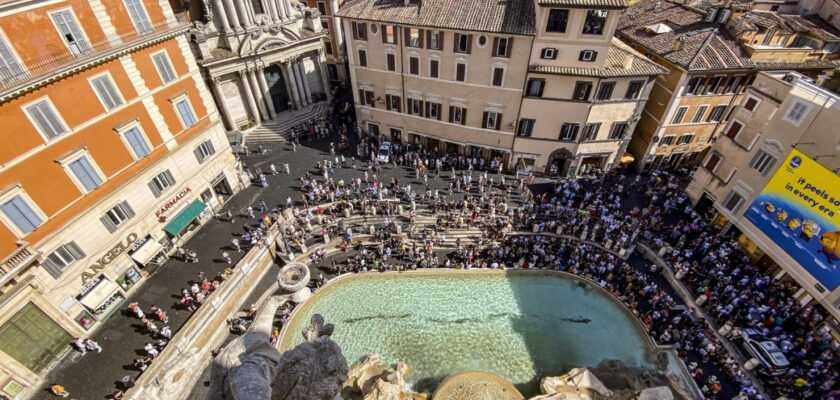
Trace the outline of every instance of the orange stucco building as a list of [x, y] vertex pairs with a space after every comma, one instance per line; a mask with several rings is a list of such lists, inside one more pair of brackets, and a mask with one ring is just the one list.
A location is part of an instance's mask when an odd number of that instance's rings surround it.
[[16, 398], [40, 383], [40, 376], [66, 349], [70, 337], [86, 337], [125, 299], [180, 241], [191, 234], [226, 197], [242, 187], [220, 118], [183, 34], [190, 28], [186, 18], [174, 14], [167, 0], [7, 0], [0, 3], [0, 124], [4, 141], [0, 149], [0, 335], [0, 393]]

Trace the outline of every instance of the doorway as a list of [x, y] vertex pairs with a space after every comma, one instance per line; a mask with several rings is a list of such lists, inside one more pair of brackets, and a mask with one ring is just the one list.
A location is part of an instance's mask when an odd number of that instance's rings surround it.
[[218, 195], [230, 196], [233, 194], [230, 186], [227, 180], [224, 176], [214, 182], [213, 187], [213, 191]]
[[566, 176], [569, 168], [572, 157], [571, 152], [566, 149], [558, 149], [549, 156], [549, 161], [544, 172], [547, 176]]
[[264, 73], [270, 96], [276, 112], [281, 112], [289, 109], [289, 97], [286, 88], [286, 84], [283, 76], [281, 67], [276, 64], [272, 64], [264, 69]]
[[38, 373], [59, 357], [69, 346], [72, 337], [37, 307], [31, 303], [28, 303], [0, 327], [0, 349], [33, 372]]

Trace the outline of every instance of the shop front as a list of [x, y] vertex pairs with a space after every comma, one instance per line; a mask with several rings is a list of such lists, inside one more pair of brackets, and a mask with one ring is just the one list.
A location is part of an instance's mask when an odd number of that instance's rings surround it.
[[167, 259], [166, 253], [162, 244], [154, 239], [150, 234], [145, 237], [137, 240], [132, 248], [128, 252], [131, 259], [139, 266], [145, 269], [150, 273], [164, 264]]
[[605, 172], [610, 153], [606, 153], [604, 154], [594, 154], [584, 155], [581, 159], [580, 165], [578, 169], [578, 175], [584, 175], [591, 174], [597, 172]]
[[188, 206], [171, 218], [169, 223], [164, 227], [164, 231], [174, 239], [180, 239], [200, 226], [201, 220], [208, 212], [207, 205], [200, 200], [193, 200]]
[[82, 290], [76, 297], [79, 303], [84, 306], [94, 319], [99, 320], [103, 320], [116, 310], [125, 299], [118, 285], [103, 274], [87, 282]]
[[[211, 182], [211, 186], [213, 191], [216, 195], [220, 197], [225, 196], [229, 197], [233, 195], [233, 191], [223, 171], [216, 175]], [[224, 202], [221, 200], [220, 204]]]
[[521, 153], [516, 155], [516, 174], [519, 176], [526, 176], [530, 174], [534, 169], [537, 157], [537, 155], [529, 154], [523, 154]]

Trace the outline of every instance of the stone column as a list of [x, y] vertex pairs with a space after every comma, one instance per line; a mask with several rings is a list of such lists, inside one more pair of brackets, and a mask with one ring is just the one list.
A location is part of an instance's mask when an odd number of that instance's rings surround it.
[[296, 108], [302, 107], [301, 100], [297, 89], [296, 80], [295, 81], [292, 65], [292, 61], [287, 61], [285, 65], [286, 75], [286, 80], [290, 89], [291, 95], [293, 99]]
[[228, 21], [228, 17], [223, 4], [223, 0], [214, 0], [214, 6], [218, 12], [218, 18], [216, 19], [217, 25], [217, 29], [227, 32], [230, 31], [230, 25]]
[[274, 119], [277, 114], [272, 101], [271, 95], [268, 89], [267, 83], [265, 79], [264, 68], [263, 66], [259, 66], [256, 73], [259, 86], [263, 95], [263, 98], [265, 102], [270, 119]]
[[231, 117], [229, 112], [221, 85], [221, 79], [218, 77], [213, 77], [212, 80], [214, 92], [217, 102], [219, 106], [219, 111], [222, 117], [223, 122], [228, 126], [230, 130], [236, 130], [237, 126]]
[[301, 83], [303, 87], [303, 92], [305, 96], [307, 104], [312, 104], [312, 99], [307, 77], [306, 77], [305, 73], [305, 69], [303, 64], [303, 60], [298, 60], [296, 63], [296, 67], [300, 77]]
[[288, 0], [277, 0], [279, 1], [281, 6], [284, 8], [287, 18], [291, 19], [294, 15], [293, 7], [291, 5]]
[[282, 0], [268, 0], [270, 1], [274, 4], [279, 14], [280, 19], [284, 21], [288, 19], [287, 12], [283, 4]]
[[343, 31], [341, 28], [341, 21], [336, 14], [339, 9], [339, 0], [330, 0], [331, 13], [332, 17], [333, 25], [333, 33], [336, 40], [336, 48], [334, 51], [336, 55], [343, 55], [344, 43]]
[[303, 107], [309, 104], [305, 95], [306, 91], [305, 92], [302, 80], [302, 76], [299, 69], [299, 64], [297, 60], [291, 62], [293, 72], [295, 76], [295, 80], [298, 93], [300, 97], [300, 103], [302, 107]]
[[254, 95], [254, 99], [257, 104], [259, 110], [263, 120], [269, 120], [270, 116], [267, 111], [263, 97], [263, 93], [258, 83], [256, 74], [260, 73], [255, 69], [248, 72], [249, 80], [251, 85], [251, 89]]
[[253, 117], [256, 124], [259, 125], [260, 121], [259, 112], [255, 102], [253, 94], [251, 90], [249, 80], [246, 75], [250, 73], [250, 71], [244, 70], [239, 71], [239, 79], [245, 93], [245, 99], [248, 105], [250, 112]]
[[224, 0], [226, 10], [228, 15], [230, 19], [230, 24], [233, 28], [235, 30], [241, 29], [241, 25], [239, 21], [239, 13], [237, 12], [237, 8], [235, 4], [234, 5], [234, 0]]
[[252, 27], [251, 18], [250, 20], [249, 12], [248, 8], [245, 3], [245, 0], [236, 0], [237, 8], [239, 14], [243, 25], [246, 29]]
[[280, 19], [279, 18], [277, 11], [276, 4], [273, 0], [262, 0], [263, 2], [264, 8], [266, 9], [266, 13], [270, 18], [271, 22], [276, 22]]
[[331, 99], [331, 92], [329, 84], [329, 78], [327, 70], [326, 58], [323, 50], [319, 50], [318, 64], [324, 92], [328, 103]]

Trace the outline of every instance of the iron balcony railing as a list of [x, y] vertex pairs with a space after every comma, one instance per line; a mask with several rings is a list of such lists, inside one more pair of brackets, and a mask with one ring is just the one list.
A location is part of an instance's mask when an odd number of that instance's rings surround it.
[[185, 12], [176, 15], [172, 18], [154, 23], [147, 23], [142, 26], [124, 32], [106, 36], [103, 40], [92, 43], [85, 41], [76, 41], [69, 45], [69, 49], [53, 47], [49, 54], [35, 58], [24, 60], [22, 65], [13, 65], [0, 69], [0, 97], [5, 98], [17, 89], [36, 83], [47, 78], [54, 77], [68, 71], [72, 71], [80, 66], [94, 62], [98, 59], [158, 38], [174, 31], [187, 29], [190, 25]]

